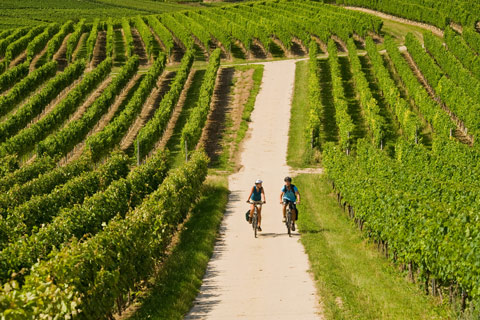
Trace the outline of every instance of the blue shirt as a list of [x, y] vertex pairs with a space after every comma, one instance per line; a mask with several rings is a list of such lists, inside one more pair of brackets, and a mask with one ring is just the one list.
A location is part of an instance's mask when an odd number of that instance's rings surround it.
[[262, 186], [259, 190], [255, 185], [253, 188], [252, 196], [251, 194], [251, 200], [254, 201], [261, 201], [261, 193], [263, 189], [263, 187]]
[[285, 184], [280, 192], [284, 192], [282, 200], [288, 200], [294, 202], [296, 201], [296, 192], [298, 192], [298, 188], [296, 186], [292, 185], [291, 184], [290, 190], [287, 190], [287, 186]]

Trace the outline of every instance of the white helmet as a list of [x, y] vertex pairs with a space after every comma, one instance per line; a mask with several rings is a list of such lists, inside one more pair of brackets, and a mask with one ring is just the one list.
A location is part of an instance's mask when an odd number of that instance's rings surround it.
[[259, 179], [258, 178], [255, 182], [255, 184], [259, 184], [263, 183], [263, 181]]

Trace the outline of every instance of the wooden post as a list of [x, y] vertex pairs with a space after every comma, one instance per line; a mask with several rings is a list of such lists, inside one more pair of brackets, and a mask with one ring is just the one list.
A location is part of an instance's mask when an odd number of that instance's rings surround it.
[[185, 161], [188, 162], [188, 153], [187, 140], [185, 140]]
[[140, 164], [140, 152], [139, 145], [139, 141], [137, 138], [137, 166], [141, 165]]

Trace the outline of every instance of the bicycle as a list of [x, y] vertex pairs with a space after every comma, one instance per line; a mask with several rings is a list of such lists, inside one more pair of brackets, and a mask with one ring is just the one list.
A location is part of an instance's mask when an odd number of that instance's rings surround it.
[[247, 203], [254, 204], [254, 212], [252, 218], [252, 227], [254, 231], [254, 237], [257, 238], [258, 224], [258, 207], [256, 206], [260, 205], [260, 206], [266, 202], [262, 201], [247, 201]]
[[284, 201], [284, 203], [288, 204], [287, 208], [286, 209], [286, 217], [285, 222], [287, 229], [287, 231], [290, 238], [291, 236], [291, 231], [293, 227], [292, 211], [294, 209], [293, 206], [294, 204], [295, 206], [296, 202], [288, 201]]

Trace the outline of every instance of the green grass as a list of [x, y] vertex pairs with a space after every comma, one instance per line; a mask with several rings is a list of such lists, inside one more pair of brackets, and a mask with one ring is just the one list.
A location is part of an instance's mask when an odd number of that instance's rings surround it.
[[310, 148], [308, 139], [306, 137], [305, 128], [309, 118], [309, 113], [310, 107], [308, 101], [308, 61], [300, 61], [296, 63], [294, 91], [293, 96], [291, 110], [291, 118], [290, 122], [287, 161], [288, 165], [294, 168], [300, 168], [312, 165], [312, 153], [309, 152]]
[[191, 216], [185, 224], [177, 245], [164, 263], [158, 275], [148, 281], [151, 288], [147, 293], [139, 297], [139, 309], [128, 319], [183, 319], [185, 313], [189, 311], [201, 285], [205, 270], [213, 251], [214, 244], [227, 202], [228, 195], [227, 176], [209, 176], [203, 188], [201, 200], [195, 206]]
[[326, 319], [442, 319], [450, 316], [448, 307], [440, 305], [430, 297], [423, 294], [420, 288], [406, 280], [406, 275], [401, 273], [396, 267], [392, 265], [365, 239], [352, 222], [337, 204], [336, 199], [331, 192], [331, 186], [325, 175], [301, 175], [295, 178], [296, 184], [302, 192], [302, 203], [299, 208], [301, 215], [298, 225], [302, 235], [301, 240], [308, 254]]

